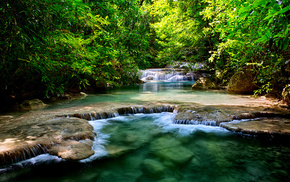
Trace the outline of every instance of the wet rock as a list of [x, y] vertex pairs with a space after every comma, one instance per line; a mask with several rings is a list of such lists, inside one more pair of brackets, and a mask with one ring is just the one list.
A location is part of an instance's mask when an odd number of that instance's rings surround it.
[[42, 109], [47, 106], [45, 105], [47, 104], [44, 104], [41, 100], [37, 99], [32, 99], [34, 100], [27, 100], [23, 101], [20, 105], [20, 109], [23, 110], [31, 110]]
[[193, 86], [192, 84], [192, 89], [216, 89], [218, 88], [214, 82], [213, 82], [208, 78], [207, 78], [202, 77], [198, 79], [194, 84]]
[[176, 116], [174, 120], [174, 123], [179, 124], [194, 124], [191, 122], [199, 120], [201, 118], [197, 115], [192, 113], [186, 112], [179, 112]]
[[236, 72], [231, 78], [227, 87], [227, 92], [233, 94], [251, 94], [256, 88], [256, 86], [254, 82], [256, 81], [256, 75], [250, 70], [243, 70]]
[[16, 138], [8, 138], [3, 141], [0, 140], [0, 166], [9, 164], [17, 162], [34, 157], [41, 154], [47, 153], [47, 149], [51, 144], [50, 140], [42, 140], [34, 141], [28, 140], [26, 141], [20, 140]]
[[283, 90], [282, 95], [283, 101], [289, 108], [290, 106], [290, 84], [286, 86]]
[[191, 159], [191, 158], [194, 154], [189, 150], [182, 146], [180, 142], [177, 140], [173, 138], [166, 137], [162, 137], [154, 141], [153, 142], [151, 146], [151, 151], [157, 156], [163, 159], [164, 160], [168, 160], [173, 162], [176, 164], [182, 164], [186, 162]]
[[146, 174], [150, 176], [154, 176], [156, 177], [160, 176], [164, 173], [165, 167], [158, 161], [151, 159], [145, 159], [142, 164], [142, 169]]
[[64, 140], [70, 139], [79, 140], [91, 139], [92, 140], [94, 139], [93, 126], [90, 125], [86, 120], [75, 118], [59, 118], [55, 119], [44, 122], [39, 123], [37, 126], [49, 128], [52, 133], [47, 133], [50, 135], [54, 134], [56, 137], [56, 134], [60, 135], [61, 139]]
[[91, 120], [104, 119], [111, 118], [115, 117], [119, 115], [124, 115], [142, 113], [153, 113], [170, 112], [174, 112], [175, 109], [176, 111], [176, 106], [158, 105], [154, 106], [148, 107], [141, 106], [121, 107], [115, 109], [107, 112], [98, 112], [92, 111], [88, 113], [76, 113], [72, 114], [56, 115], [56, 117], [75, 117], [88, 120], [90, 121]]
[[[44, 153], [51, 153], [67, 159], [78, 160], [82, 159], [86, 156], [92, 155], [92, 141], [94, 137], [93, 127], [86, 120], [75, 118], [60, 118], [38, 121], [34, 121], [28, 118], [27, 120], [21, 117], [13, 120], [8, 124], [3, 125], [0, 129], [0, 165], [8, 164], [31, 158]], [[81, 142], [80, 140], [85, 140]]]
[[234, 119], [240, 120], [245, 119], [252, 119], [256, 117], [256, 115], [252, 113], [244, 113], [240, 114], [234, 117]]
[[150, 76], [146, 77], [146, 80], [153, 80], [155, 78], [153, 76]]
[[222, 122], [220, 126], [225, 128], [231, 131], [240, 132], [244, 134], [256, 135], [262, 137], [278, 138], [282, 138], [286, 139], [290, 137], [290, 119], [284, 118], [264, 118], [260, 119], [244, 121], [223, 123]]
[[109, 155], [114, 156], [118, 156], [128, 152], [134, 149], [135, 148], [125, 146], [115, 145], [107, 145], [106, 147], [106, 151], [107, 151]]
[[92, 142], [87, 142], [89, 141], [83, 142], [72, 140], [66, 140], [57, 145], [52, 146], [48, 151], [50, 154], [59, 156], [60, 157], [64, 159], [71, 160], [79, 160], [87, 158], [94, 154], [94, 152], [92, 149]]
[[164, 105], [160, 106], [146, 107], [140, 106], [124, 107], [122, 107], [117, 109], [118, 114], [123, 115], [131, 114], [144, 113], [154, 113], [169, 112], [173, 112], [175, 108], [175, 106], [169, 106]]
[[176, 116], [174, 120], [174, 123], [179, 124], [200, 124], [216, 126], [223, 122], [227, 122], [232, 121], [232, 120], [234, 116], [233, 116], [222, 111], [217, 109], [212, 109], [205, 108], [201, 109], [197, 109], [196, 111], [187, 112], [189, 111], [183, 112], [179, 112]]

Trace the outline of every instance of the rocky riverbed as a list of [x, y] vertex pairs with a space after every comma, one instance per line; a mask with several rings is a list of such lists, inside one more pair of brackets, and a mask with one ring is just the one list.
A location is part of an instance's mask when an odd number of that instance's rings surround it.
[[[93, 141], [98, 134], [93, 132], [93, 127], [87, 122], [90, 120], [101, 119], [113, 117], [126, 114], [147, 113], [172, 112], [177, 113], [175, 118], [172, 122], [179, 124], [200, 124], [218, 126], [223, 127], [231, 131], [240, 133], [265, 136], [273, 138], [290, 137], [290, 120], [288, 109], [283, 110], [275, 108], [269, 108], [272, 101], [256, 99], [256, 101], [247, 105], [214, 105], [206, 106], [193, 103], [180, 103], [166, 102], [152, 103], [148, 102], [141, 105], [129, 104], [125, 106], [121, 103], [101, 103], [78, 107], [72, 107], [63, 109], [39, 110], [22, 113], [0, 116], [0, 165], [6, 165], [46, 153], [52, 154], [68, 160], [79, 160], [87, 158], [95, 153], [92, 149]], [[119, 151], [108, 149], [110, 154], [114, 155]]]

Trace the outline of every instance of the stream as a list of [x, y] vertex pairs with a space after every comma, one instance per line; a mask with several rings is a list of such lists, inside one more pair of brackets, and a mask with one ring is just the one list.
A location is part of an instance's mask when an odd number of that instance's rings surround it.
[[[289, 173], [290, 169], [290, 147], [284, 143], [273, 142], [269, 140], [252, 137], [245, 135], [238, 135], [221, 127], [198, 124], [186, 125], [172, 123], [176, 113], [164, 113], [138, 114], [131, 114], [119, 116], [112, 118], [89, 121], [97, 134], [93, 147], [95, 154], [89, 158], [78, 161], [67, 161], [53, 155], [43, 154], [33, 158], [0, 168], [0, 181], [7, 182], [34, 182], [38, 181], [47, 182], [89, 182], [116, 181], [120, 182], [149, 181], [171, 182], [188, 181], [219, 181], [224, 182], [231, 181], [290, 181]], [[141, 105], [148, 102], [172, 103], [181, 104], [187, 103], [200, 105], [237, 106], [251, 106], [255, 103], [250, 96], [230, 95], [222, 91], [191, 91], [191, 85], [195, 82], [189, 81], [181, 82], [150, 82], [137, 86], [108, 91], [102, 94], [90, 95], [84, 98], [54, 104], [48, 107], [43, 111], [63, 110], [75, 107], [84, 107], [97, 103], [110, 105], [132, 103]]]

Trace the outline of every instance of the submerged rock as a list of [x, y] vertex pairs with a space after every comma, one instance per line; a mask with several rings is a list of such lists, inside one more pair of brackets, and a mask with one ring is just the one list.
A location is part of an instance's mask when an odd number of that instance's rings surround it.
[[177, 182], [179, 181], [174, 178], [166, 178], [158, 181], [159, 182]]
[[134, 149], [136, 148], [134, 148], [125, 146], [115, 145], [107, 145], [106, 147], [106, 151], [107, 151], [109, 155], [114, 156], [118, 156], [128, 152]]
[[156, 140], [151, 144], [151, 151], [157, 156], [163, 159], [164, 160], [168, 160], [176, 164], [182, 164], [190, 160], [194, 154], [189, 150], [181, 145], [181, 144], [177, 139], [166, 137], [161, 137], [163, 138], [159, 138]]
[[164, 173], [165, 167], [164, 168], [163, 164], [156, 160], [150, 159], [145, 159], [142, 164], [142, 169], [147, 175], [152, 176], [156, 176], [154, 177], [160, 176]]
[[192, 84], [192, 89], [216, 89], [218, 88], [214, 82], [213, 82], [208, 78], [207, 78], [202, 77], [198, 79], [194, 84], [193, 86]]
[[252, 94], [256, 87], [255, 80], [256, 82], [256, 75], [250, 70], [243, 70], [236, 72], [231, 78], [227, 87], [227, 92], [233, 94]]

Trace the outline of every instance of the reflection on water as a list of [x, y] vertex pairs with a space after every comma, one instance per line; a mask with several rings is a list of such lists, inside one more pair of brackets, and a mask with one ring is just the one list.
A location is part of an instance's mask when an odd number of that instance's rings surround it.
[[124, 116], [102, 120], [90, 121], [98, 134], [101, 141], [94, 144], [104, 147], [95, 150], [107, 152], [98, 159], [94, 158], [77, 162], [61, 161], [57, 163], [44, 164], [35, 166], [28, 166], [24, 169], [11, 172], [0, 175], [0, 181], [6, 181], [29, 182], [35, 181], [73, 182], [82, 181], [86, 182], [99, 181], [116, 181], [120, 182], [149, 181], [182, 181], [186, 182], [197, 181], [218, 181], [222, 182], [233, 181], [289, 181], [290, 161], [290, 151], [289, 147], [267, 141], [263, 141], [253, 138], [240, 137], [219, 127], [196, 125], [186, 125], [172, 124], [174, 113], [163, 113], [159, 114], [140, 114]]
[[84, 98], [55, 104], [46, 109], [61, 108], [66, 108], [74, 106], [83, 106], [91, 104], [104, 103], [125, 103], [123, 104], [129, 103], [142, 104], [146, 102], [177, 102], [196, 103], [204, 105], [239, 105], [241, 106], [252, 105], [258, 102], [266, 102], [265, 100], [252, 98], [251, 96], [234, 95], [230, 95], [223, 91], [217, 91], [191, 90], [191, 86], [195, 83], [193, 82], [150, 82], [132, 87], [126, 87], [118, 89], [109, 90], [104, 93], [100, 94], [91, 94]]
[[[290, 181], [289, 173], [290, 169], [290, 148], [287, 146], [244, 136], [238, 136], [222, 128], [215, 126], [174, 124], [173, 119], [175, 115], [171, 113], [162, 113], [160, 114], [140, 114], [124, 116], [109, 119], [90, 121], [97, 135], [93, 148], [96, 154], [89, 158], [75, 162], [63, 160], [57, 157], [46, 154], [11, 166], [0, 167], [0, 181], [7, 182], [34, 182], [39, 181], [48, 182], [109, 181], [127, 182], [134, 181], [156, 181], [165, 182], [182, 181], [186, 182], [197, 181]], [[244, 106], [252, 104], [258, 100], [249, 96], [229, 95], [222, 91], [192, 91], [191, 87], [194, 82], [150, 82], [138, 86], [119, 89], [109, 90], [101, 94], [93, 94], [83, 98], [56, 104], [46, 109], [54, 109], [69, 108], [73, 106], [85, 106], [90, 104], [107, 103], [112, 105], [119, 103], [126, 106], [126, 102], [140, 104], [148, 102], [161, 102], [198, 103], [204, 105], [239, 105]]]

